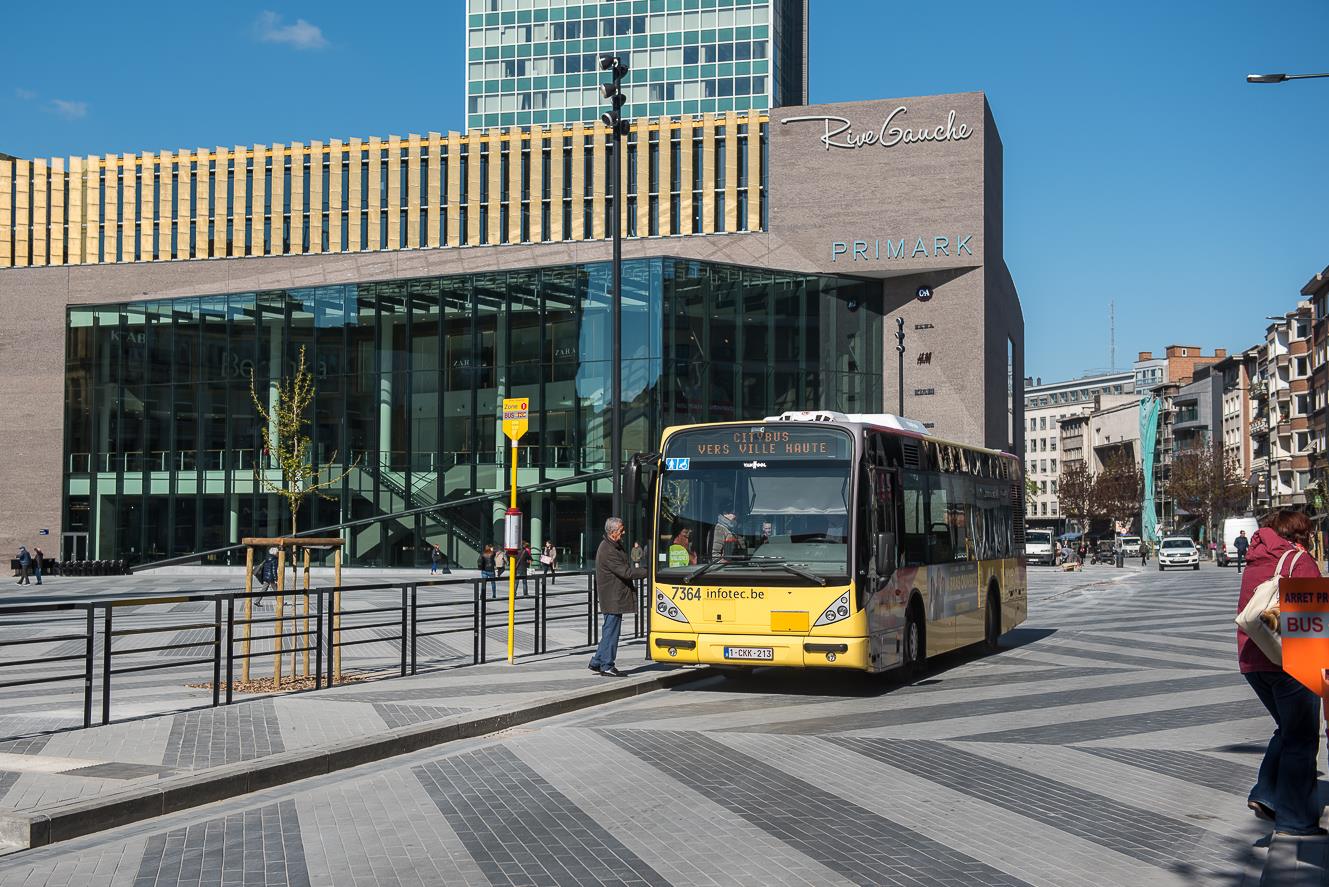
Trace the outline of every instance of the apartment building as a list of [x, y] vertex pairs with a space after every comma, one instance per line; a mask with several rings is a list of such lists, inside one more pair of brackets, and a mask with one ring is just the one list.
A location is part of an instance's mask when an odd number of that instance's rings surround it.
[[1134, 400], [1134, 375], [1128, 371], [1090, 375], [1067, 381], [1043, 384], [1041, 379], [1025, 379], [1026, 461], [1026, 477], [1037, 485], [1035, 494], [1030, 500], [1027, 520], [1031, 525], [1057, 526], [1060, 520], [1057, 493], [1061, 469], [1058, 447], [1063, 433], [1059, 423], [1066, 419], [1086, 414], [1109, 403], [1116, 403], [1123, 399]]
[[1263, 367], [1264, 397], [1263, 402], [1267, 431], [1252, 434], [1256, 441], [1264, 440], [1267, 451], [1267, 469], [1264, 474], [1265, 490], [1264, 502], [1271, 508], [1306, 506], [1306, 492], [1311, 484], [1311, 379], [1313, 304], [1303, 299], [1297, 308], [1267, 326]]

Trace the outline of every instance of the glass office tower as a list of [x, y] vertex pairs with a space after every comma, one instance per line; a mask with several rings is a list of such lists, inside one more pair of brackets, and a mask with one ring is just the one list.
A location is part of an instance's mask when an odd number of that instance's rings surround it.
[[613, 51], [627, 58], [630, 71], [625, 84], [627, 118], [754, 110], [806, 103], [807, 0], [621, 0], [597, 3], [580, 0], [467, 0], [467, 124], [469, 129], [596, 121], [606, 107], [597, 90], [605, 75], [598, 69], [598, 53]]
[[[70, 307], [67, 331], [64, 526], [94, 559], [155, 560], [227, 546], [242, 537], [290, 531], [284, 504], [258, 483], [258, 473], [279, 478], [260, 438], [260, 423], [251, 394], [268, 403], [303, 348], [318, 391], [309, 415], [313, 454], [347, 475], [326, 499], [310, 496], [298, 517], [301, 530], [364, 522], [344, 530], [350, 564], [406, 567], [428, 563], [428, 545], [439, 543], [452, 561], [472, 568], [477, 547], [500, 538], [504, 498], [433, 513], [391, 517], [403, 511], [506, 489], [508, 449], [499, 429], [498, 408], [503, 397], [529, 397], [532, 417], [518, 455], [519, 486], [546, 485], [521, 499], [532, 543], [551, 538], [570, 567], [593, 555], [609, 505], [609, 480], [585, 476], [607, 467], [611, 267], [600, 263], [502, 272]], [[819, 408], [871, 413], [882, 408], [882, 317], [874, 283], [652, 257], [625, 262], [623, 308], [624, 453], [655, 449], [664, 426], [690, 421], [758, 418], [785, 410]]]

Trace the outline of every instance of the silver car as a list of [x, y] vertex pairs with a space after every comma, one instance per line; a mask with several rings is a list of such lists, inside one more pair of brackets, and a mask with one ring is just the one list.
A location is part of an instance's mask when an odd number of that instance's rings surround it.
[[1160, 544], [1157, 563], [1159, 571], [1174, 567], [1190, 567], [1195, 570], [1199, 570], [1199, 553], [1191, 539], [1185, 536], [1165, 537]]

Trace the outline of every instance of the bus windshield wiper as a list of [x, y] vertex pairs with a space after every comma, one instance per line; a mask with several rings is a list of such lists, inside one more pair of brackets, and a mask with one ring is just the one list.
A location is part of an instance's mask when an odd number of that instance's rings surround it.
[[775, 566], [824, 586], [828, 582], [825, 578], [805, 569], [786, 562], [784, 558], [772, 556], [752, 555], [747, 557], [737, 558], [721, 558], [703, 566], [689, 576], [687, 581], [691, 582], [719, 567], [737, 564], [754, 564], [760, 566]]

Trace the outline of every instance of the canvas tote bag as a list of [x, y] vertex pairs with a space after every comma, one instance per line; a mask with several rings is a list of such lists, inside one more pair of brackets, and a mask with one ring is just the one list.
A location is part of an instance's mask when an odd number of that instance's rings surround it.
[[[1266, 611], [1278, 609], [1280, 604], [1279, 587], [1280, 580], [1283, 576], [1283, 564], [1294, 552], [1288, 551], [1280, 558], [1274, 576], [1257, 586], [1247, 604], [1234, 620], [1238, 627], [1242, 629], [1266, 656], [1271, 662], [1282, 666], [1281, 638], [1276, 629], [1272, 629], [1261, 617]], [[1303, 552], [1297, 550], [1287, 571], [1289, 577]]]

